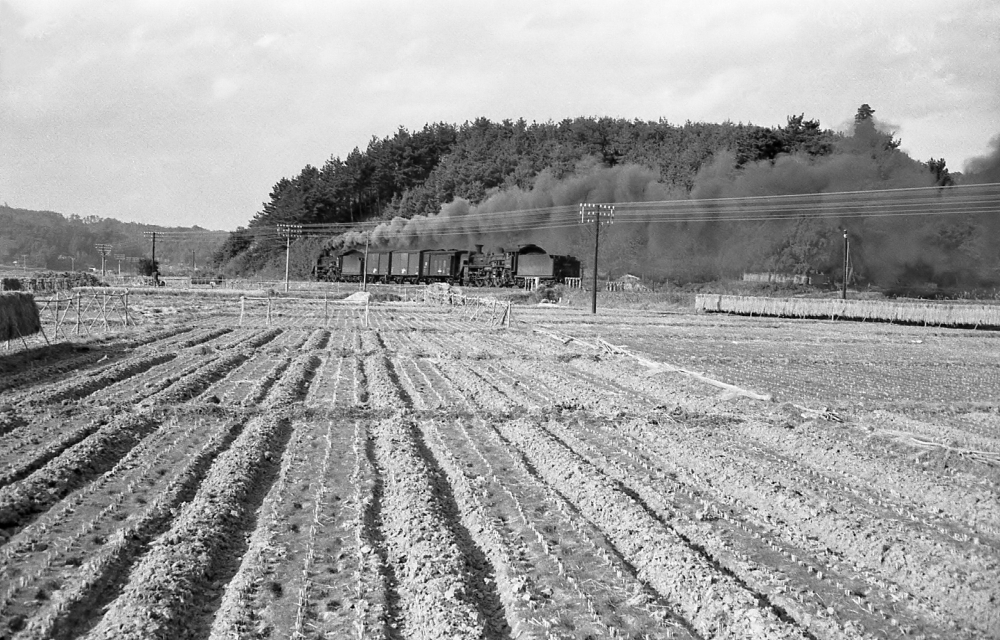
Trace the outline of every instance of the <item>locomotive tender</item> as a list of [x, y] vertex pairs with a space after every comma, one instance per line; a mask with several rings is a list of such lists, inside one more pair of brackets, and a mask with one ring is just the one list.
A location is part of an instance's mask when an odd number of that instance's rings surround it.
[[318, 280], [358, 282], [364, 278], [371, 282], [396, 283], [421, 283], [444, 282], [466, 286], [497, 287], [523, 286], [530, 281], [539, 284], [563, 283], [565, 278], [580, 278], [580, 261], [572, 256], [549, 254], [535, 244], [522, 245], [515, 251], [502, 251], [484, 254], [482, 245], [477, 245], [473, 251], [431, 249], [391, 251], [369, 251], [366, 260], [364, 252], [357, 249], [320, 257], [313, 271]]

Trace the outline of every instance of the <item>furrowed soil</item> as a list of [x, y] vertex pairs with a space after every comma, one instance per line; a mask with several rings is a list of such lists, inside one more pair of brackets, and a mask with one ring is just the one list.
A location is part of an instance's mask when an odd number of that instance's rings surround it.
[[1000, 334], [937, 328], [613, 311], [592, 315], [560, 308], [519, 309], [512, 327], [499, 329], [463, 310], [401, 303], [336, 309], [316, 323], [288, 311], [271, 326], [237, 327], [213, 324], [200, 312], [171, 327], [122, 333], [0, 358], [0, 639], [219, 638], [566, 638], [1000, 638]]

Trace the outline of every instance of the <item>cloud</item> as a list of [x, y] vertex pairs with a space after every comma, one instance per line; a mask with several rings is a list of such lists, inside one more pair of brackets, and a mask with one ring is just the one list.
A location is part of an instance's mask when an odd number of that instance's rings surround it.
[[[371, 3], [158, 0], [106, 3], [78, 0], [7, 0], [1, 3], [0, 113], [4, 114], [5, 158], [0, 161], [0, 190], [12, 204], [126, 218], [138, 215], [131, 204], [91, 195], [95, 189], [107, 193], [123, 182], [148, 195], [142, 216], [190, 216], [191, 223], [210, 213], [228, 228], [247, 223], [278, 179], [392, 132], [400, 125], [413, 129], [434, 121], [462, 122], [480, 116], [547, 121], [587, 114], [670, 120], [739, 121], [781, 125], [788, 114], [805, 113], [829, 126], [848, 120], [863, 101], [898, 125], [906, 147], [922, 158], [945, 155], [954, 166], [987, 150], [984, 131], [1000, 131], [1000, 75], [996, 34], [1000, 29], [998, 7], [986, 0], [955, 0], [944, 13], [938, 3], [921, 0], [890, 6], [856, 0], [832, 5], [775, 0], [752, 3], [690, 3], [635, 0], [610, 6], [605, 2], [466, 2], [431, 0], [418, 6], [400, 1]], [[61, 162], [68, 184], [58, 190], [31, 168]], [[127, 167], [165, 166], [155, 182], [144, 185], [145, 175]], [[189, 171], [176, 170], [177, 157], [187, 158]], [[223, 185], [217, 167], [233, 167]]]

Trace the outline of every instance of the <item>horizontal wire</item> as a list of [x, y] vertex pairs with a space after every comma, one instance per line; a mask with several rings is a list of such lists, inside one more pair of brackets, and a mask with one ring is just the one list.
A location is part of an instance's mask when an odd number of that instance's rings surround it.
[[[611, 219], [622, 224], [649, 224], [661, 222], [737, 222], [908, 216], [944, 216], [966, 214], [1000, 213], [1000, 183], [985, 184], [821, 193], [613, 203], [614, 213]], [[282, 232], [272, 225], [251, 227], [233, 232], [204, 230], [142, 232], [147, 241], [154, 233], [157, 240], [196, 240], [236, 234], [257, 242], [282, 241], [299, 238], [326, 238], [347, 233], [367, 233], [385, 227], [385, 232], [401, 239], [432, 235], [460, 235], [541, 231], [587, 225], [580, 220], [581, 204], [503, 211], [475, 211], [460, 215], [419, 216], [401, 221], [366, 221], [354, 223], [279, 223], [293, 230]]]

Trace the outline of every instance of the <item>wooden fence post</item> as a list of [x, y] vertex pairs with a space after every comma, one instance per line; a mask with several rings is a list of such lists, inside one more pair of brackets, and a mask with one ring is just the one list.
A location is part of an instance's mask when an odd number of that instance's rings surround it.
[[245, 296], [240, 296], [240, 307], [239, 326], [243, 327], [243, 323], [245, 311]]
[[369, 300], [370, 299], [366, 298], [365, 313], [365, 327], [370, 329], [369, 311], [370, 303], [369, 305]]
[[108, 322], [107, 314], [106, 310], [108, 301], [108, 296], [106, 293], [102, 293], [102, 302], [101, 309], [103, 322], [105, 331], [107, 331], [109, 327]]
[[271, 297], [269, 291], [267, 299], [266, 322], [266, 326], [270, 326], [271, 320]]
[[328, 294], [324, 291], [324, 327], [328, 326], [328, 313], [329, 303]]
[[125, 321], [125, 327], [127, 328], [129, 325], [128, 299], [129, 294], [127, 288], [123, 296], [124, 315]]
[[81, 300], [83, 294], [79, 293], [75, 295], [76, 301], [77, 320], [75, 332], [78, 336], [80, 334], [81, 322], [81, 317], [82, 313], [81, 308]]

